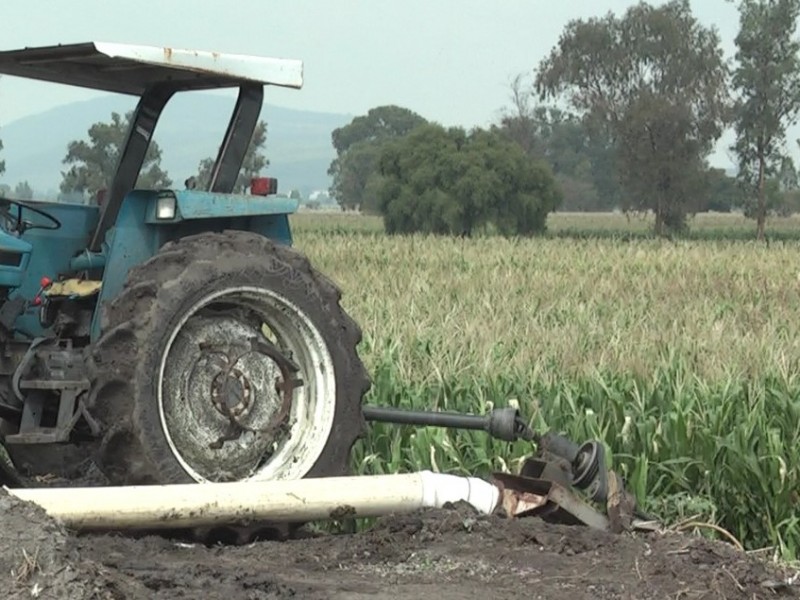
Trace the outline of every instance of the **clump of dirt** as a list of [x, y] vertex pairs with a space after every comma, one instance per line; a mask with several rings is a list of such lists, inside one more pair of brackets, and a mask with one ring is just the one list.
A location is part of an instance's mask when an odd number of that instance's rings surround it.
[[4, 598], [14, 599], [21, 598], [71, 599], [78, 598], [110, 598], [133, 597], [145, 591], [136, 581], [120, 574], [109, 572], [98, 563], [84, 560], [71, 548], [66, 530], [37, 506], [20, 500], [0, 488], [0, 572], [3, 578]]
[[4, 598], [101, 599], [167, 599], [198, 598], [231, 600], [340, 599], [448, 599], [477, 597], [486, 600], [565, 598], [603, 600], [609, 599], [714, 598], [739, 599], [800, 598], [799, 589], [787, 578], [791, 575], [734, 549], [730, 545], [678, 534], [649, 533], [616, 535], [582, 527], [553, 525], [534, 518], [511, 520], [496, 516], [484, 516], [462, 506], [380, 518], [370, 530], [356, 534], [316, 534], [286, 541], [261, 541], [242, 546], [204, 545], [151, 535], [137, 537], [114, 534], [77, 535], [69, 532], [34, 505], [20, 501], [0, 490], [0, 569], [6, 578]]

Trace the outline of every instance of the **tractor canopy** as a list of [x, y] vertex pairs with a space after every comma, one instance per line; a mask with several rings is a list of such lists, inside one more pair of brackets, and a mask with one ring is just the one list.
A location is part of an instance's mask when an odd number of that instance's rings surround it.
[[206, 191], [216, 194], [231, 194], [263, 105], [264, 87], [268, 85], [299, 89], [303, 83], [303, 64], [301, 60], [263, 57], [205, 51], [100, 42], [82, 43], [0, 51], [0, 74], [136, 96], [140, 98], [133, 115], [99, 219], [88, 245], [90, 251], [99, 252], [106, 234], [115, 224], [125, 197], [133, 190], [158, 121], [167, 103], [176, 93], [224, 88], [239, 88], [238, 98], [219, 149]]
[[234, 87], [249, 83], [295, 88], [301, 88], [303, 83], [303, 64], [301, 60], [263, 57], [215, 52], [101, 42], [81, 43], [0, 51], [0, 74], [125, 94], [140, 96], [153, 87], [162, 86], [170, 88], [173, 92]]

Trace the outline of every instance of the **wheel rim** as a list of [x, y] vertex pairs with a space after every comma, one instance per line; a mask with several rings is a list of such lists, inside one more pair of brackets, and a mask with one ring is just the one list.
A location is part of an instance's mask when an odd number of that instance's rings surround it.
[[[254, 287], [234, 287], [208, 294], [187, 311], [171, 332], [162, 355], [157, 386], [157, 398], [161, 426], [173, 455], [187, 473], [197, 482], [247, 480], [297, 479], [306, 475], [320, 457], [333, 425], [336, 401], [336, 385], [332, 359], [320, 332], [301, 309], [273, 291]], [[300, 370], [291, 377], [290, 363]], [[302, 385], [292, 385], [291, 379], [301, 379]]]

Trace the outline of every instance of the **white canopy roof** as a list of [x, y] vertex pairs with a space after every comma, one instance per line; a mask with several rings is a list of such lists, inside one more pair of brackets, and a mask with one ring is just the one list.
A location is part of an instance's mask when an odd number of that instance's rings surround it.
[[172, 84], [177, 91], [235, 87], [248, 82], [301, 89], [303, 82], [303, 64], [301, 60], [272, 58], [213, 52], [99, 42], [0, 51], [0, 73], [15, 76], [126, 94], [140, 95], [149, 87], [158, 83]]

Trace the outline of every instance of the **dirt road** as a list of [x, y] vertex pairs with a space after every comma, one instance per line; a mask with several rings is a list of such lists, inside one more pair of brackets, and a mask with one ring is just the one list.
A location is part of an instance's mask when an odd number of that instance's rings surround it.
[[282, 542], [258, 542], [245, 546], [211, 546], [185, 543], [154, 536], [135, 539], [119, 535], [71, 535], [39, 509], [0, 492], [0, 567], [10, 583], [4, 598], [101, 599], [200, 599], [248, 600], [317, 599], [461, 599], [603, 599], [799, 598], [798, 587], [770, 588], [787, 575], [724, 544], [676, 534], [648, 534], [615, 536], [581, 528], [549, 525], [535, 519], [511, 521], [496, 517], [481, 517], [461, 508], [382, 518], [369, 532], [353, 535], [325, 535]]

